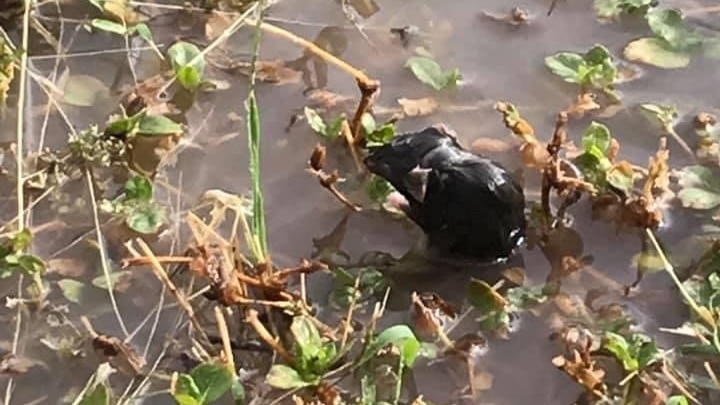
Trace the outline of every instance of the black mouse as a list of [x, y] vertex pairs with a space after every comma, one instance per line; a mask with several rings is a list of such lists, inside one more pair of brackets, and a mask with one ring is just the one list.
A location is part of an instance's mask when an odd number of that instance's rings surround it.
[[454, 133], [444, 125], [435, 125], [416, 132], [399, 134], [389, 143], [376, 147], [369, 148], [369, 153], [364, 162], [369, 171], [387, 180], [408, 202], [403, 208], [409, 218], [421, 228], [427, 236], [427, 248], [434, 254], [445, 257], [458, 257], [486, 261], [500, 261], [511, 255], [524, 238], [527, 226], [525, 215], [525, 200], [522, 188], [507, 170], [495, 161], [465, 150], [458, 142]]

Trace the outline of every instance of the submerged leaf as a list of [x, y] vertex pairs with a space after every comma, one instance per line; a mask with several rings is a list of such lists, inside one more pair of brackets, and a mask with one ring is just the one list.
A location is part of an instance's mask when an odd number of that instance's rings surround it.
[[687, 67], [690, 62], [690, 55], [682, 51], [673, 50], [666, 41], [658, 38], [641, 38], [631, 42], [625, 47], [624, 54], [627, 59], [632, 61], [644, 63], [666, 69], [675, 69]]
[[696, 165], [682, 168], [678, 173], [678, 179], [681, 189], [677, 195], [684, 207], [702, 210], [712, 209], [720, 205], [720, 174], [714, 170], [704, 166]]

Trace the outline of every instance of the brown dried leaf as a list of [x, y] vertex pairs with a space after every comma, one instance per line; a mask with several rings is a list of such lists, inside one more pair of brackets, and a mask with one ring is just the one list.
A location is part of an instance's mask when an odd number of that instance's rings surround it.
[[230, 14], [213, 11], [207, 19], [205, 26], [205, 32], [206, 38], [210, 41], [217, 39], [232, 23], [232, 18]]
[[286, 66], [286, 61], [282, 60], [275, 60], [273, 61], [258, 61], [256, 64], [256, 78], [261, 81], [278, 85], [300, 83], [301, 72], [293, 69]]
[[307, 100], [314, 106], [320, 106], [326, 109], [332, 109], [344, 104], [354, 102], [354, 98], [352, 97], [336, 93], [323, 89], [314, 89], [307, 93]]
[[6, 375], [17, 376], [25, 373], [32, 367], [38, 363], [37, 361], [24, 357], [19, 356], [9, 353], [0, 360], [0, 375]]
[[567, 114], [575, 118], [581, 118], [586, 112], [599, 109], [600, 105], [596, 101], [596, 95], [591, 92], [586, 92], [578, 95], [574, 103], [569, 106], [566, 110]]
[[131, 347], [116, 337], [100, 334], [92, 339], [92, 345], [97, 355], [105, 359], [115, 368], [129, 375], [141, 375], [145, 362]]
[[431, 97], [424, 97], [426, 98], [415, 99], [401, 98], [397, 100], [401, 107], [406, 117], [413, 117], [430, 115], [438, 109], [439, 105], [435, 99]]

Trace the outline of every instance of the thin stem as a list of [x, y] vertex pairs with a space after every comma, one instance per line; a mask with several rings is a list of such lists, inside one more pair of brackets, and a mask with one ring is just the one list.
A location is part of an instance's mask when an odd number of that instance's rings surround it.
[[125, 338], [129, 337], [129, 333], [120, 313], [114, 293], [113, 287], [113, 283], [110, 276], [110, 268], [99, 218], [96, 198], [95, 194], [92, 174], [89, 169], [85, 170], [87, 185], [89, 191], [95, 229], [100, 254], [101, 264], [106, 283], [106, 288], [108, 292], [113, 310], [114, 313], [123, 333]]

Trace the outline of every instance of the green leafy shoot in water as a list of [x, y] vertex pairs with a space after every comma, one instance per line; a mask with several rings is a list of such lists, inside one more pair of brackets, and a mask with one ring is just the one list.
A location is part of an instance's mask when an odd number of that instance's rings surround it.
[[108, 213], [124, 217], [127, 226], [134, 231], [143, 234], [155, 234], [164, 222], [166, 216], [164, 208], [153, 199], [153, 186], [151, 181], [147, 177], [139, 175], [135, 175], [126, 182], [124, 189], [124, 196], [120, 199], [116, 201], [112, 201], [104, 200], [100, 205], [101, 210]]
[[421, 48], [418, 55], [410, 57], [406, 62], [405, 66], [409, 68], [418, 80], [436, 90], [451, 89], [455, 88], [462, 77], [460, 71], [456, 68], [449, 71], [444, 71], [440, 65], [436, 62], [428, 52]]
[[[212, 361], [198, 365], [188, 374], [182, 373], [178, 374], [176, 382], [172, 388], [171, 395], [179, 405], [204, 405], [213, 403], [222, 397], [226, 392], [232, 388], [235, 383], [235, 379], [231, 370], [225, 365], [219, 362]], [[236, 390], [233, 390], [233, 396], [235, 396]]]
[[[339, 267], [334, 270], [334, 287], [330, 299], [333, 304], [343, 309], [348, 308], [353, 300], [360, 302], [378, 294], [387, 288], [387, 281], [381, 272], [374, 268], [364, 268], [360, 269], [356, 277], [343, 268]], [[357, 281], [357, 288], [355, 287]]]
[[468, 299], [471, 305], [480, 313], [480, 317], [477, 319], [483, 329], [495, 332], [501, 336], [506, 336], [510, 325], [511, 314], [517, 313], [541, 303], [545, 301], [547, 297], [543, 291], [543, 286], [520, 286], [509, 288], [506, 292], [504, 296], [494, 288], [484, 281], [477, 279], [472, 279], [468, 285]]
[[[705, 264], [706, 274], [697, 274], [684, 281], [683, 285], [689, 296], [696, 304], [702, 312], [706, 314], [705, 319], [695, 316], [687, 322], [683, 329], [691, 330], [696, 337], [699, 333], [702, 337], [699, 342], [682, 345], [680, 351], [686, 354], [716, 355], [720, 354], [720, 314], [718, 310], [720, 306], [720, 252], [719, 245], [714, 244], [704, 256], [707, 260]], [[706, 320], [714, 321], [709, 325]]]
[[378, 127], [377, 123], [372, 115], [366, 112], [362, 117], [361, 122], [362, 127], [365, 134], [366, 143], [367, 147], [371, 147], [380, 146], [390, 142], [395, 135], [395, 126], [391, 123], [386, 123]]
[[618, 72], [612, 56], [605, 46], [597, 44], [584, 54], [580, 54], [572, 52], [560, 52], [545, 58], [545, 64], [553, 73], [561, 78], [566, 82], [579, 84], [584, 89], [597, 89], [609, 92], [612, 92], [612, 87], [618, 77]]
[[638, 372], [650, 365], [661, 359], [662, 354], [652, 339], [644, 334], [636, 333], [631, 335], [627, 338], [619, 334], [612, 332], [605, 332], [604, 347], [614, 355], [617, 360], [621, 362], [626, 372], [633, 373]]
[[645, 15], [651, 7], [655, 6], [658, 0], [594, 0], [594, 8], [597, 16], [606, 19], [616, 19], [624, 14]]
[[205, 60], [201, 53], [200, 49], [196, 45], [182, 41], [178, 41], [169, 48], [167, 55], [171, 63], [176, 78], [183, 88], [189, 91], [194, 91], [202, 84], [205, 67]]
[[337, 117], [333, 120], [327, 123], [316, 110], [306, 106], [304, 112], [305, 117], [310, 127], [323, 138], [332, 139], [339, 138], [342, 133], [342, 125], [345, 118], [344, 114]]
[[38, 257], [24, 252], [29, 248], [32, 241], [32, 235], [28, 229], [25, 229], [0, 242], [0, 280], [17, 274], [34, 275], [41, 274], [45, 269], [45, 263]]
[[294, 349], [292, 353], [294, 362], [293, 366], [278, 364], [272, 366], [266, 378], [268, 383], [274, 388], [285, 389], [290, 389], [311, 386], [317, 386], [322, 380], [322, 376], [329, 371], [344, 353], [339, 351], [335, 343], [322, 337], [314, 322], [306, 316], [295, 316], [290, 328], [294, 341]]
[[582, 145], [584, 152], [573, 160], [575, 164], [583, 174], [584, 179], [594, 185], [597, 189], [602, 191], [607, 190], [609, 185], [626, 193], [630, 192], [634, 184], [634, 175], [632, 169], [623, 164], [614, 164], [608, 157], [612, 140], [610, 130], [604, 125], [596, 122], [592, 122], [585, 131], [582, 137]]
[[366, 192], [369, 198], [374, 202], [380, 204], [384, 204], [386, 201], [388, 196], [395, 190], [393, 186], [385, 179], [379, 176], [373, 174], [369, 178], [366, 188]]

